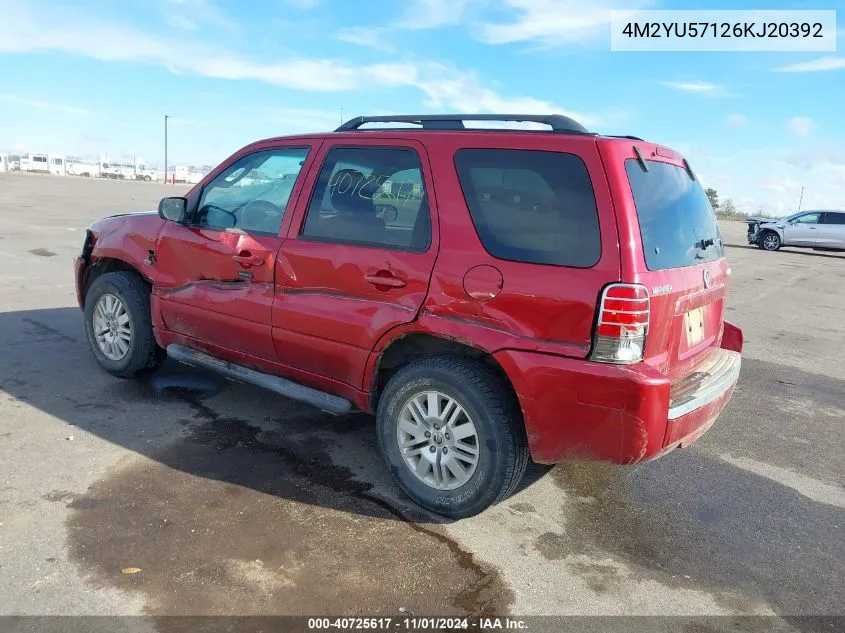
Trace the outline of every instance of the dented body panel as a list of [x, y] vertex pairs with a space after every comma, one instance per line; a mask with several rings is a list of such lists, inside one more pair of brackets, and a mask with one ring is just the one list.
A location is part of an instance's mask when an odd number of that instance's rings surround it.
[[[385, 355], [411, 338], [423, 336], [466, 351], [500, 371], [519, 404], [532, 459], [548, 464], [569, 459], [595, 459], [627, 464], [647, 461], [691, 442], [708, 429], [729, 399], [736, 381], [687, 414], [669, 420], [673, 394], [722, 349], [736, 354], [736, 372], [742, 345], [742, 330], [722, 319], [731, 270], [724, 259], [668, 270], [648, 270], [637, 215], [624, 164], [639, 157], [689, 168], [678, 154], [650, 143], [585, 135], [472, 132], [471, 145], [464, 134], [435, 131], [341, 133], [273, 139], [250, 145], [232, 155], [187, 194], [188, 205], [196, 205], [206, 185], [242, 156], [269, 148], [290, 146], [311, 148], [293, 187], [278, 235], [206, 228], [164, 220], [154, 213], [115, 216], [93, 223], [74, 270], [80, 307], [91, 276], [105, 262], [135, 270], [150, 284], [153, 329], [159, 346], [181, 345], [263, 373], [281, 376], [346, 399], [362, 410], [373, 410], [377, 404]], [[485, 250], [474, 225], [455, 166], [455, 152], [467, 146], [569, 153], [581, 158], [593, 187], [602, 248], [595, 265], [581, 268], [503, 260]], [[368, 145], [411, 148], [419, 154], [431, 223], [431, 243], [424, 252], [413, 252], [304, 239], [301, 233], [321, 164], [332, 147]], [[620, 282], [644, 285], [650, 294], [651, 322], [642, 363], [619, 365], [591, 361], [598, 302], [604, 286]], [[402, 283], [382, 286], [372, 280], [385, 272]], [[684, 334], [691, 313], [699, 316], [694, 335]], [[254, 260], [248, 267], [236, 259], [246, 254]]]

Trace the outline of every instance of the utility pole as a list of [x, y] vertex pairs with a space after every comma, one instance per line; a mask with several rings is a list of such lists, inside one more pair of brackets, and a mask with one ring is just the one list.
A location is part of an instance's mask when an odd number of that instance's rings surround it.
[[801, 194], [799, 199], [798, 212], [802, 211], [801, 210], [802, 203], [804, 190], [805, 188], [803, 185], [801, 188]]
[[164, 181], [166, 185], [168, 182], [168, 120], [169, 116], [164, 114]]

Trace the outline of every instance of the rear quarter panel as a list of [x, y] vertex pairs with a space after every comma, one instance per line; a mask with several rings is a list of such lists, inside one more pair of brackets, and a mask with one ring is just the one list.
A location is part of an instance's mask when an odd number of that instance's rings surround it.
[[[540, 351], [582, 358], [589, 353], [594, 314], [602, 285], [619, 278], [619, 250], [613, 204], [595, 138], [563, 135], [493, 132], [469, 135], [435, 134], [428, 146], [432, 167], [440, 217], [441, 249], [433, 272], [429, 294], [419, 320], [421, 326], [473, 344], [490, 352], [506, 348]], [[474, 227], [455, 167], [455, 153], [462, 148], [498, 148], [567, 152], [579, 156], [586, 166], [594, 189], [601, 235], [601, 253], [599, 261], [592, 268], [576, 268], [509, 261], [494, 257], [485, 250]], [[470, 297], [464, 287], [466, 272], [479, 265], [492, 267], [501, 273], [501, 289], [494, 299], [480, 300]]]

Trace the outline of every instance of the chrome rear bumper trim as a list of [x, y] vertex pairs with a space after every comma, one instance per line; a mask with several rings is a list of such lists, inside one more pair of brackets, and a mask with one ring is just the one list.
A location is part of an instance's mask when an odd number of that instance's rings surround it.
[[693, 391], [682, 389], [683, 395], [670, 400], [668, 416], [669, 421], [679, 418], [716, 400], [735, 384], [739, 376], [741, 364], [741, 353], [732, 351], [719, 349], [706, 367], [696, 372], [699, 376], [697, 386]]

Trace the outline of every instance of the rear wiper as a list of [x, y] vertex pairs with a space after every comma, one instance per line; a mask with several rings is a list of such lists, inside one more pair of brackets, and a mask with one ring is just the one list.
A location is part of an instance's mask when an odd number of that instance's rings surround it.
[[717, 238], [710, 237], [712, 238], [706, 238], [699, 241], [693, 245], [700, 250], [706, 250], [709, 246], [713, 246]]

